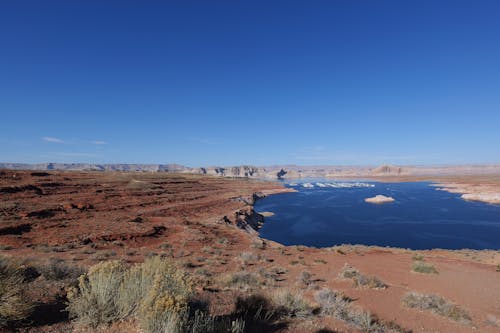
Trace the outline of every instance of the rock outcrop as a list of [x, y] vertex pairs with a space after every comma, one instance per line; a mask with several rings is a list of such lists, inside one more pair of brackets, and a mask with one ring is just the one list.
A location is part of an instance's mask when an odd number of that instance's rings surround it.
[[383, 165], [374, 169], [371, 173], [372, 175], [379, 176], [398, 176], [404, 173], [404, 169], [401, 167], [394, 166], [390, 165]]
[[394, 198], [385, 196], [383, 195], [376, 195], [375, 197], [367, 198], [364, 201], [368, 203], [380, 204], [394, 202], [395, 200]]

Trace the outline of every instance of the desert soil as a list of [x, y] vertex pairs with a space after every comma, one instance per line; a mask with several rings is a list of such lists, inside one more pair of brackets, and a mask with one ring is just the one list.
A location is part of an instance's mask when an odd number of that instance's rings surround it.
[[[446, 250], [411, 251], [404, 249], [345, 245], [321, 249], [299, 246], [286, 246], [261, 238], [249, 226], [258, 227], [260, 221], [251, 207], [256, 197], [288, 191], [278, 183], [240, 179], [231, 179], [183, 174], [96, 172], [41, 172], [0, 170], [0, 253], [28, 263], [45, 263], [51, 258], [60, 258], [70, 264], [86, 267], [102, 260], [123, 259], [130, 263], [142, 261], [144, 257], [159, 254], [179, 262], [200, 279], [199, 292], [209, 299], [214, 315], [231, 312], [236, 294], [254, 292], [270, 292], [278, 288], [291, 288], [301, 290], [313, 305], [316, 290], [326, 287], [340, 291], [353, 300], [353, 305], [370, 312], [385, 322], [394, 322], [410, 332], [498, 332], [500, 328], [500, 303], [500, 273], [495, 270], [500, 261], [500, 251]], [[440, 295], [466, 310], [473, 320], [466, 325], [424, 310], [410, 309], [402, 305], [401, 298], [409, 291]], [[281, 332], [315, 332], [325, 328], [335, 332], [358, 332], [354, 328], [330, 316], [315, 316], [307, 319], [293, 321]], [[350, 280], [338, 278], [344, 264], [351, 265], [364, 274], [376, 276], [389, 286], [385, 289], [356, 288]], [[222, 282], [230, 274], [243, 271], [255, 273], [263, 282], [258, 286], [247, 286], [243, 291], [228, 287]], [[45, 304], [63, 296], [65, 291], [40, 281], [33, 285], [32, 298]], [[41, 322], [21, 330], [35, 332], [67, 332], [73, 329], [73, 323], [65, 317], [48, 322]], [[434, 265], [439, 274], [414, 273], [411, 268], [416, 253], [423, 256], [426, 263]], [[303, 272], [311, 273], [310, 281], [304, 284]], [[133, 331], [132, 326], [116, 331]], [[452, 184], [450, 180], [442, 179], [443, 184]], [[489, 184], [484, 178], [480, 184]], [[278, 275], [269, 274], [279, 271]]]

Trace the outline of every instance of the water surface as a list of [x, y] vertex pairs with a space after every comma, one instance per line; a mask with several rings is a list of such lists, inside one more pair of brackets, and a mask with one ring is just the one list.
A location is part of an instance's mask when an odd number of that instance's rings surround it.
[[[500, 249], [500, 206], [461, 200], [460, 195], [437, 190], [426, 182], [396, 183], [362, 182], [359, 186], [349, 187], [350, 182], [335, 182], [327, 180], [310, 180], [299, 184], [286, 185], [296, 188], [299, 192], [274, 195], [258, 201], [255, 206], [256, 211], [270, 211], [276, 215], [267, 218], [260, 232], [261, 236], [287, 245], [303, 245], [324, 247], [347, 243], [421, 249], [439, 248], [452, 249]], [[393, 197], [396, 202], [376, 205], [364, 202], [365, 198], [374, 196], [378, 194]], [[340, 183], [345, 185], [336, 186]]]

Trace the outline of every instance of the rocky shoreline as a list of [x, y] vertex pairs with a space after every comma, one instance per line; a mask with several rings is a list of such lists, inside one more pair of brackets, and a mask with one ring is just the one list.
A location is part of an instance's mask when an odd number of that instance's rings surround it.
[[500, 204], [500, 185], [490, 184], [457, 183], [441, 183], [434, 185], [439, 188], [436, 189], [446, 191], [452, 193], [456, 193], [461, 194], [461, 198], [468, 201], [475, 201], [493, 204]]

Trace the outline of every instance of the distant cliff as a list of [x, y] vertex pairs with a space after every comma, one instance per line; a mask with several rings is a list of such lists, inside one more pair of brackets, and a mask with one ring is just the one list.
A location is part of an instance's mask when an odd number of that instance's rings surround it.
[[61, 170], [84, 171], [133, 171], [156, 172], [183, 172], [191, 168], [176, 164], [99, 164], [77, 163], [44, 163], [34, 164], [12, 163], [0, 163], [0, 168], [3, 169], [37, 170]]
[[376, 167], [362, 166], [311, 166], [281, 165], [262, 167], [248, 165], [224, 167], [217, 166], [193, 168], [177, 164], [97, 164], [75, 163], [45, 163], [33, 164], [11, 163], [0, 163], [0, 169], [39, 170], [106, 171], [135, 172], [157, 172], [202, 174], [214, 176], [243, 178], [277, 179], [317, 178], [366, 177], [418, 176], [434, 175], [449, 175], [460, 174], [464, 175], [485, 174], [500, 174], [500, 165], [436, 166], [425, 167], [384, 165]]

